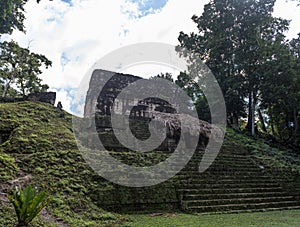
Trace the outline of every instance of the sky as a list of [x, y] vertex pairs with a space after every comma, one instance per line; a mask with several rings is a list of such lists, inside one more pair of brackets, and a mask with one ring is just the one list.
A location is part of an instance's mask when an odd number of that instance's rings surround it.
[[[209, 0], [83, 0], [57, 0], [51, 1], [43, 0], [38, 4], [34, 1], [30, 1], [25, 5], [26, 15], [25, 25], [27, 34], [16, 31], [10, 36], [2, 38], [7, 39], [12, 38], [24, 47], [29, 47], [31, 51], [46, 55], [53, 63], [52, 67], [44, 71], [40, 77], [50, 86], [50, 91], [57, 91], [57, 101], [61, 101], [66, 111], [75, 113], [73, 102], [76, 90], [84, 76], [96, 61], [112, 51], [127, 45], [144, 42], [160, 42], [178, 46], [178, 36], [180, 31], [187, 33], [197, 31], [196, 24], [190, 19], [194, 15], [202, 15], [203, 7]], [[297, 3], [283, 0], [277, 0], [274, 10], [274, 16], [281, 17], [291, 20], [291, 28], [287, 38], [295, 38], [300, 31], [300, 6], [296, 7]], [[147, 77], [157, 74], [161, 71], [168, 71], [170, 69], [147, 65], [148, 66], [129, 69], [125, 72]]]

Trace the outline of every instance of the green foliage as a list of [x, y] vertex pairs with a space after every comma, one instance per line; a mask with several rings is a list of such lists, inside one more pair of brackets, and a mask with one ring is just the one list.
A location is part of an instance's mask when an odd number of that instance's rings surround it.
[[10, 34], [12, 33], [13, 29], [17, 29], [21, 31], [24, 31], [24, 27], [23, 22], [25, 18], [24, 13], [24, 6], [26, 2], [27, 1], [21, 0], [1, 0], [0, 3], [0, 35], [5, 33]]
[[[14, 29], [16, 29], [22, 32], [25, 32], [25, 28], [23, 23], [25, 19], [25, 17], [24, 12], [25, 14], [24, 5], [29, 1], [27, 0], [0, 0], [0, 37], [2, 33], [3, 34], [10, 34], [12, 33]], [[41, 2], [39, 1], [41, 0], [37, 0], [37, 3]]]
[[20, 47], [17, 43], [13, 41], [8, 42], [4, 41], [6, 42], [0, 43], [1, 54], [0, 57], [0, 79], [2, 82], [2, 91], [2, 96], [6, 97], [8, 90], [12, 84], [16, 85], [20, 93], [24, 96], [30, 93], [36, 92], [45, 91], [49, 88], [48, 85], [41, 84], [41, 79], [37, 76], [42, 73], [41, 67], [45, 66], [47, 68], [53, 63], [50, 61], [43, 55], [32, 53], [29, 49]]
[[[179, 87], [186, 92], [186, 93], [191, 99], [197, 111], [199, 119], [204, 120], [208, 122], [210, 122], [211, 119], [210, 114], [210, 110], [208, 104], [208, 103], [203, 92], [200, 88], [198, 84], [186, 73], [184, 72], [180, 72], [175, 81], [174, 81], [171, 73], [166, 73], [164, 74], [162, 73], [154, 77], [151, 77], [151, 79], [160, 78], [168, 80], [173, 83], [174, 83]], [[189, 102], [187, 105], [191, 105]]]
[[28, 225], [40, 212], [49, 202], [50, 201], [47, 197], [47, 192], [45, 191], [38, 192], [35, 188], [32, 188], [32, 186], [27, 186], [23, 189], [19, 188], [16, 187], [14, 191], [13, 190], [12, 195], [8, 196], [8, 197], [10, 201], [13, 205], [17, 216], [18, 222], [18, 226], [22, 227], [24, 226], [28, 226]]
[[156, 76], [149, 78], [151, 79], [160, 78], [168, 80], [172, 82], [174, 82], [172, 76], [172, 74], [167, 72], [168, 73], [162, 74], [164, 73], [161, 73]]
[[17, 172], [18, 168], [15, 162], [15, 159], [8, 154], [2, 153], [0, 153], [0, 183], [4, 182], [4, 181], [12, 179], [12, 178], [16, 172]]
[[[29, 93], [36, 92], [45, 91], [49, 88], [48, 85], [41, 84], [41, 79], [37, 77], [42, 72], [40, 67], [44, 66], [47, 67], [51, 66], [51, 62], [43, 55], [32, 53], [28, 49], [20, 47], [15, 41], [5, 42], [7, 41], [0, 43], [0, 91], [3, 97], [8, 96], [15, 97], [20, 94], [25, 95]], [[0, 34], [11, 34], [15, 28], [21, 32], [25, 32], [25, 28], [23, 23], [25, 19], [25, 14], [24, 6], [29, 0], [0, 0]], [[15, 89], [12, 84], [16, 85], [19, 89]], [[41, 0], [37, 0], [38, 4]]]
[[[227, 1], [219, 0], [211, 0], [205, 7], [201, 16], [193, 16], [192, 20], [197, 24], [198, 32], [187, 34], [181, 32], [178, 39], [180, 44], [177, 48], [178, 52], [190, 62], [188, 76], [181, 75], [180, 86], [188, 87], [187, 91], [191, 97], [199, 97], [198, 105], [205, 109], [205, 104], [202, 93], [187, 85], [189, 75], [196, 75], [204, 69], [197, 63], [201, 60], [208, 66], [216, 78], [223, 92], [226, 104], [228, 116], [228, 123], [235, 128], [239, 128], [239, 121], [243, 118], [248, 117], [247, 128], [255, 135], [254, 124], [259, 125], [263, 131], [270, 133], [282, 140], [291, 142], [291, 136], [299, 135], [299, 108], [300, 104], [299, 87], [300, 64], [299, 59], [299, 38], [293, 40], [289, 43], [284, 35], [289, 28], [289, 21], [271, 16], [275, 0], [265, 0], [261, 1], [253, 0], [246, 1], [232, 0]], [[260, 123], [256, 122], [257, 109], [260, 111]], [[288, 122], [293, 122], [294, 128], [288, 128]], [[205, 86], [205, 77], [199, 79]], [[201, 114], [205, 115], [207, 111]]]
[[177, 76], [177, 81], [176, 79], [175, 84], [184, 90], [189, 97], [193, 100], [195, 108], [196, 108], [199, 119], [209, 122], [211, 121], [210, 110], [205, 96], [203, 92], [200, 88], [198, 84], [193, 79], [190, 75], [185, 72], [179, 72], [181, 73]]

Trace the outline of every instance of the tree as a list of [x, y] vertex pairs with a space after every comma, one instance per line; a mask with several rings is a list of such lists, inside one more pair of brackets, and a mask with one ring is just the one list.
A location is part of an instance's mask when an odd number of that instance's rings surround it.
[[0, 34], [11, 34], [14, 29], [17, 29], [21, 31], [24, 31], [24, 27], [23, 22], [25, 18], [24, 13], [24, 6], [27, 1], [21, 0], [0, 0]]
[[52, 63], [45, 56], [40, 54], [32, 53], [29, 49], [20, 47], [16, 42], [12, 41], [8, 42], [4, 42], [0, 44], [1, 53], [0, 58], [0, 77], [4, 83], [4, 86], [2, 96], [5, 97], [11, 85], [15, 84], [19, 92], [24, 96], [32, 92], [44, 91], [48, 89], [48, 86], [41, 84], [41, 79], [37, 76], [42, 73], [41, 68], [44, 65], [47, 69]]
[[189, 71], [195, 70], [192, 68], [197, 68], [197, 58], [203, 61], [211, 70], [218, 81], [223, 93], [225, 99], [228, 116], [228, 124], [235, 128], [239, 127], [238, 120], [242, 117], [248, 116], [248, 129], [254, 134], [255, 123], [254, 119], [257, 106], [259, 102], [261, 79], [264, 73], [263, 67], [266, 62], [267, 56], [272, 48], [273, 40], [282, 40], [284, 37], [283, 33], [288, 27], [288, 22], [282, 19], [272, 18], [272, 13], [275, 0], [249, 0], [245, 1], [235, 0], [211, 0], [204, 8], [203, 14], [199, 17], [194, 15], [192, 19], [197, 25], [198, 33], [192, 33], [188, 35], [181, 32], [179, 36], [179, 40], [180, 44], [177, 48], [178, 52], [183, 56], [188, 58], [191, 63], [189, 67]]
[[[23, 23], [25, 19], [24, 11], [24, 5], [29, 1], [27, 0], [0, 0], [0, 35], [3, 34], [10, 34], [12, 33], [14, 29], [16, 29], [20, 31], [25, 32], [25, 28]], [[39, 1], [41, 0], [37, 0], [37, 3], [41, 2]]]
[[180, 73], [175, 81], [175, 84], [184, 90], [186, 93], [191, 99], [192, 100], [197, 112], [199, 119], [204, 120], [208, 122], [211, 122], [210, 110], [205, 96], [203, 92], [200, 88], [197, 82], [195, 82], [191, 76], [186, 72], [180, 72]]
[[[30, 92], [40, 91], [44, 91], [48, 89], [48, 85], [41, 85], [41, 79], [36, 76], [42, 73], [40, 68], [44, 65], [46, 68], [51, 66], [51, 62], [43, 55], [32, 53], [27, 48], [21, 48], [16, 42], [13, 41], [7, 42], [0, 43], [0, 89], [2, 96], [6, 96], [8, 94], [15, 96], [17, 92], [15, 88], [10, 85], [15, 84], [23, 96]], [[11, 34], [14, 29], [25, 32], [25, 28], [23, 23], [25, 18], [24, 12], [24, 6], [29, 0], [0, 0], [0, 36], [3, 34]], [[41, 0], [37, 0], [38, 4]]]
[[150, 77], [150, 79], [154, 79], [159, 78], [168, 80], [172, 82], [174, 82], [172, 76], [172, 74], [167, 72], [168, 73], [163, 74], [165, 73], [161, 73], [153, 77]]
[[[243, 115], [244, 111], [244, 107], [243, 90], [241, 86], [243, 78], [239, 76], [238, 68], [236, 68], [235, 59], [235, 51], [237, 39], [236, 34], [239, 27], [234, 23], [238, 20], [235, 10], [237, 7], [237, 1], [211, 1], [206, 5], [205, 5], [203, 14], [199, 17], [194, 15], [192, 19], [197, 25], [199, 32], [188, 35], [181, 32], [179, 36], [180, 47], [177, 50], [181, 51], [181, 48], [186, 49], [192, 53], [192, 58], [195, 56], [204, 62], [211, 70], [217, 79], [222, 90], [226, 102], [229, 124], [237, 124], [237, 120], [239, 116]], [[191, 62], [197, 64], [197, 60], [191, 59], [191, 57], [187, 55]], [[192, 67], [197, 68], [197, 65], [191, 64], [190, 72]]]

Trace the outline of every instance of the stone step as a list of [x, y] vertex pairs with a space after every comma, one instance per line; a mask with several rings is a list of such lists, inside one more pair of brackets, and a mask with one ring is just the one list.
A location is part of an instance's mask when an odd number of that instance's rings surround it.
[[221, 199], [240, 198], [246, 198], [265, 197], [274, 197], [279, 196], [277, 197], [286, 196], [295, 196], [293, 195], [288, 194], [290, 193], [280, 191], [278, 192], [265, 192], [245, 193], [236, 193], [216, 194], [202, 194], [204, 193], [198, 194], [195, 193], [191, 194], [186, 194], [182, 195], [182, 200], [186, 201], [187, 200], [200, 200], [217, 199]]
[[[249, 168], [249, 169], [253, 168], [262, 169], [259, 166], [251, 163], [244, 164], [232, 163], [234, 162], [230, 163], [219, 163], [215, 162], [211, 164], [210, 167], [221, 167], [228, 168], [228, 167], [244, 169], [245, 168]], [[186, 167], [191, 166], [195, 167], [200, 165], [200, 162], [196, 162], [198, 163], [190, 164], [190, 163], [186, 165]], [[172, 164], [172, 166], [181, 166], [181, 164], [179, 163], [176, 163]], [[261, 167], [264, 168], [269, 168], [267, 167]]]
[[[246, 168], [248, 167], [242, 168], [229, 167], [219, 166], [214, 166], [216, 167], [211, 166], [205, 171], [214, 172], [246, 172], [257, 173], [257, 172], [261, 173], [262, 171], [262, 170], [256, 167], [257, 168]], [[190, 167], [183, 168], [182, 171], [193, 172], [197, 172], [199, 169], [199, 167], [194, 167], [188, 166]]]
[[[185, 166], [193, 166], [195, 167], [200, 165], [201, 162], [201, 165], [208, 165], [211, 167], [220, 167], [218, 166], [226, 167], [243, 168], [251, 168], [255, 167], [261, 169], [267, 169], [269, 168], [264, 166], [262, 167], [254, 163], [246, 162], [242, 163], [234, 162], [222, 162], [214, 161], [211, 163], [210, 161], [209, 163], [205, 162], [198, 161], [196, 162], [189, 163]], [[178, 165], [182, 166], [183, 165], [179, 162], [174, 162], [173, 164], [174, 166], [178, 166]]]
[[[248, 158], [243, 158], [245, 159], [239, 158], [231, 158], [227, 157], [225, 158], [208, 159], [206, 159], [210, 162], [213, 161], [213, 163], [229, 163], [246, 164], [255, 164], [255, 163], [252, 159]], [[202, 158], [193, 158], [188, 162], [192, 164], [194, 163], [198, 163], [202, 161]], [[183, 161], [180, 159], [178, 159], [178, 161]], [[206, 160], [203, 160], [204, 163]]]
[[[260, 172], [265, 170], [265, 168], [260, 168], [257, 166], [246, 166], [242, 168], [242, 166], [237, 166], [231, 165], [233, 166], [215, 165], [210, 165], [206, 171], [219, 171], [228, 170], [241, 171], [245, 172], [246, 171], [251, 171], [255, 172], [260, 171]], [[195, 165], [187, 165], [183, 167], [183, 170], [185, 170], [192, 167], [193, 171], [197, 171], [200, 164], [199, 163]], [[179, 165], [172, 165], [170, 166], [176, 167]]]
[[277, 183], [286, 182], [286, 180], [284, 179], [274, 179], [267, 177], [269, 178], [240, 178], [236, 179], [232, 178], [228, 179], [216, 179], [206, 178], [208, 179], [202, 178], [194, 178], [184, 179], [180, 180], [180, 184], [213, 184], [218, 183], [223, 184], [227, 184], [246, 183], [263, 183], [261, 182], [270, 183]]
[[213, 189], [205, 188], [206, 189], [198, 188], [190, 189], [186, 188], [182, 189], [178, 189], [178, 191], [184, 195], [187, 194], [219, 194], [238, 193], [248, 193], [267, 192], [281, 192], [285, 191], [281, 188], [283, 187], [263, 187], [265, 188], [259, 187], [253, 187], [249, 188], [217, 188]]
[[192, 175], [181, 173], [177, 173], [176, 178], [178, 183], [182, 182], [201, 183], [206, 183], [210, 184], [210, 183], [231, 182], [248, 182], [246, 181], [253, 182], [274, 182], [283, 183], [288, 182], [288, 181], [282, 178], [276, 178], [271, 176], [265, 175], [260, 175], [262, 176], [256, 175], [246, 175], [218, 174], [208, 175], [196, 174], [192, 174]]
[[[207, 163], [209, 164], [203, 163], [201, 163], [201, 165], [209, 165], [210, 168], [221, 167], [227, 167], [225, 168], [231, 167], [236, 169], [241, 168], [239, 169], [249, 168], [266, 169], [270, 169], [267, 167], [261, 167], [258, 165], [250, 163], [237, 163], [233, 162], [223, 163], [214, 162], [212, 163]], [[200, 160], [199, 162], [195, 162], [186, 164], [185, 167], [189, 167], [190, 166], [194, 167], [198, 167], [200, 164]], [[181, 166], [183, 165], [179, 162], [175, 162], [171, 165], [174, 166]]]
[[179, 185], [179, 188], [199, 189], [213, 189], [218, 188], [231, 189], [240, 188], [238, 189], [247, 188], [252, 188], [250, 187], [256, 188], [260, 187], [261, 188], [270, 188], [274, 187], [275, 188], [281, 186], [277, 183], [271, 183], [259, 182], [261, 183], [255, 182], [257, 183], [239, 183], [225, 184], [227, 183], [221, 184], [183, 184]]
[[254, 212], [261, 212], [274, 211], [289, 210], [293, 210], [300, 209], [300, 206], [296, 206], [298, 205], [294, 206], [286, 206], [271, 208], [273, 207], [257, 209], [248, 209], [238, 210], [240, 209], [232, 210], [223, 211], [215, 212], [217, 211], [207, 212], [202, 212], [200, 213], [204, 215], [207, 214], [225, 214], [223, 213], [230, 214], [237, 213]]
[[[213, 157], [205, 156], [205, 160], [213, 161], [230, 162], [234, 161], [235, 162], [254, 162], [254, 158], [253, 160], [250, 156], [237, 157], [233, 156], [221, 156]], [[204, 156], [193, 156], [190, 160], [191, 162], [196, 161], [200, 161], [202, 160]], [[178, 158], [180, 160], [181, 160], [179, 156]]]
[[258, 170], [246, 170], [242, 171], [234, 170], [222, 170], [224, 171], [214, 169], [210, 169], [206, 171], [203, 173], [201, 173], [197, 171], [186, 170], [182, 169], [178, 174], [179, 175], [183, 175], [193, 177], [209, 176], [225, 176], [223, 175], [236, 176], [241, 175], [246, 176], [244, 175], [251, 176], [256, 176], [258, 177], [263, 174], [267, 174], [263, 172]]
[[[269, 167], [260, 165], [248, 152], [243, 154], [240, 150], [235, 152], [227, 151], [219, 153], [216, 158], [213, 156], [206, 156], [209, 163], [212, 161], [212, 163], [206, 171], [202, 173], [198, 172], [199, 165], [202, 160], [204, 152], [196, 153], [188, 163], [176, 176], [176, 180], [178, 183], [177, 191], [179, 192], [183, 209], [193, 212], [239, 212], [243, 211], [276, 210], [294, 208], [300, 207], [300, 194], [294, 191], [292, 192], [285, 187], [287, 180], [272, 170], [271, 172]], [[178, 167], [176, 162], [173, 166]]]
[[[257, 172], [265, 171], [269, 168], [261, 168], [257, 166], [247, 166], [241, 167], [243, 166], [238, 166], [230, 165], [232, 166], [218, 165], [210, 165], [208, 169], [204, 172], [211, 171], [237, 171], [244, 172], [248, 171]], [[182, 169], [182, 171], [198, 171], [199, 169], [200, 163], [193, 165], [185, 165]], [[173, 164], [175, 165], [171, 165], [171, 169], [176, 169], [181, 166], [177, 164]]]
[[284, 178], [280, 177], [275, 177], [271, 175], [267, 174], [253, 175], [237, 175], [239, 176], [233, 175], [223, 174], [221, 175], [215, 174], [211, 174], [208, 172], [201, 173], [197, 172], [194, 173], [190, 175], [183, 172], [179, 172], [177, 175], [178, 179], [184, 180], [188, 180], [192, 179], [197, 180], [202, 180], [206, 181], [208, 180], [212, 181], [231, 180], [246, 180], [244, 179], [255, 180], [274, 179], [276, 182], [277, 178], [279, 181], [280, 179], [285, 180]]
[[188, 207], [199, 206], [206, 206], [217, 205], [236, 204], [260, 203], [273, 202], [294, 202], [295, 198], [292, 196], [271, 197], [263, 197], [243, 198], [234, 198], [234, 194], [233, 197], [228, 199], [218, 199], [198, 200], [183, 200], [182, 203], [186, 205], [183, 205]]
[[[202, 160], [202, 158], [200, 159], [193, 159], [193, 158], [188, 161], [189, 164], [193, 164], [203, 162], [211, 162], [221, 164], [232, 164], [241, 165], [245, 164], [252, 165], [257, 165], [255, 164], [257, 163], [252, 160], [247, 158], [247, 159], [240, 160], [234, 159], [211, 159], [213, 160], [208, 159]], [[180, 159], [176, 159], [176, 161], [183, 161], [185, 160], [178, 158]]]
[[213, 212], [224, 211], [245, 210], [253, 210], [271, 208], [277, 208], [290, 207], [295, 206], [293, 207], [298, 207], [300, 206], [300, 202], [298, 201], [280, 201], [276, 202], [271, 202], [251, 203], [231, 204], [220, 205], [204, 206], [190, 206], [186, 209], [191, 212]]
[[230, 174], [226, 173], [220, 174], [222, 173], [206, 174], [202, 174], [198, 173], [192, 174], [188, 174], [179, 172], [178, 174], [177, 172], [176, 178], [180, 181], [189, 180], [193, 179], [196, 183], [197, 181], [204, 182], [218, 182], [224, 180], [230, 180], [234, 181], [236, 178], [236, 181], [251, 180], [256, 180], [256, 178], [258, 182], [260, 181], [269, 180], [275, 182], [289, 182], [283, 180], [285, 179], [273, 177], [269, 175], [260, 175], [238, 174], [240, 175], [234, 174]]
[[[213, 155], [206, 155], [207, 158], [215, 158], [216, 156], [216, 159], [227, 159], [244, 160], [251, 160], [252, 158], [252, 156], [251, 155], [247, 155], [231, 154], [230, 153], [224, 154], [220, 153], [217, 156]], [[195, 159], [202, 159], [203, 155], [203, 153], [199, 154], [194, 154], [192, 158]]]

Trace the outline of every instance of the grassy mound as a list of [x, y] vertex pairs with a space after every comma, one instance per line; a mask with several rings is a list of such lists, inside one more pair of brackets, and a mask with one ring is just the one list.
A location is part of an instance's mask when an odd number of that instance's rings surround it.
[[[13, 215], [13, 207], [8, 203], [6, 195], [15, 185], [23, 185], [30, 184], [40, 189], [47, 189], [53, 198], [51, 204], [46, 208], [32, 226], [117, 226], [127, 222], [126, 216], [108, 212], [102, 209], [113, 207], [119, 210], [123, 208], [137, 210], [147, 209], [148, 204], [157, 205], [156, 209], [167, 209], [169, 204], [176, 208], [178, 200], [175, 188], [177, 183], [176, 177], [162, 184], [144, 189], [134, 189], [115, 185], [98, 176], [84, 161], [78, 150], [72, 129], [72, 116], [66, 113], [64, 118], [59, 117], [59, 113], [56, 108], [50, 105], [36, 102], [12, 103], [0, 104], [0, 226], [12, 226], [16, 221]], [[221, 152], [246, 150], [250, 152], [256, 161], [289, 177], [300, 173], [299, 164], [299, 158], [291, 151], [271, 147], [262, 140], [255, 140], [242, 134], [238, 134], [229, 129]], [[148, 166], [165, 159], [168, 155], [160, 153], [150, 153], [138, 154], [127, 151], [122, 153], [110, 151], [111, 155], [126, 163], [136, 166]], [[161, 207], [162, 202], [167, 206]]]
[[60, 118], [56, 108], [48, 104], [29, 102], [22, 102], [20, 103], [14, 103], [0, 104], [0, 130], [1, 134], [0, 153], [0, 220], [1, 226], [12, 226], [16, 221], [13, 215], [13, 208], [7, 201], [5, 194], [9, 191], [16, 185], [21, 185], [30, 184], [40, 189], [47, 189], [53, 198], [51, 203], [36, 222], [33, 226], [39, 226], [43, 225], [50, 226], [108, 226], [124, 222], [124, 218], [118, 215], [104, 211], [92, 202], [89, 193], [92, 189], [101, 187], [103, 189], [112, 186], [95, 174], [84, 161], [79, 152], [72, 132], [71, 115], [66, 114], [65, 118]]

